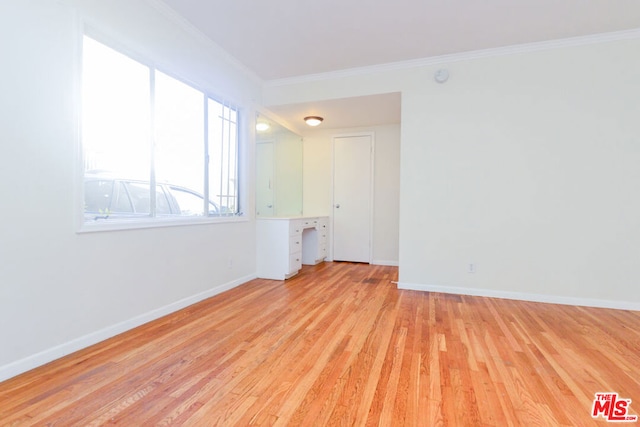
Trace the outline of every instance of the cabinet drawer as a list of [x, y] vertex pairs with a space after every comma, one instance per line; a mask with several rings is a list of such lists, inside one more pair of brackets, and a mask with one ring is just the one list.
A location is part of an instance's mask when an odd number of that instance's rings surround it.
[[297, 235], [302, 233], [303, 225], [302, 221], [298, 220], [291, 220], [289, 226], [289, 232], [290, 236], [292, 236]]
[[289, 238], [289, 253], [292, 254], [297, 252], [301, 252], [302, 248], [302, 236], [303, 235], [300, 234], [296, 235], [291, 235]]
[[306, 218], [302, 220], [303, 229], [304, 228], [308, 228], [315, 227], [317, 226], [319, 221], [318, 218]]
[[327, 248], [326, 244], [320, 244], [318, 248], [318, 258], [321, 259], [326, 258], [327, 256]]
[[298, 252], [290, 254], [289, 259], [289, 274], [296, 272], [302, 267], [302, 259], [301, 252]]

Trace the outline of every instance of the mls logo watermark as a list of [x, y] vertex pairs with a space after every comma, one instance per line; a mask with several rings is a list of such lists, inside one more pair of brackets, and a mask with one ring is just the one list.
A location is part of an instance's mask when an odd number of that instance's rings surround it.
[[628, 415], [629, 408], [631, 403], [631, 399], [620, 398], [616, 392], [608, 392], [606, 393], [595, 393], [595, 398], [593, 402], [592, 413], [592, 418], [597, 418], [602, 415], [603, 418], [608, 422], [634, 422], [638, 421], [638, 415]]

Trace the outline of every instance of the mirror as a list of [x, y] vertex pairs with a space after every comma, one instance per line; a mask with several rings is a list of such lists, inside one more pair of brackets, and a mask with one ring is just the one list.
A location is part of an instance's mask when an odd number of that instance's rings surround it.
[[258, 217], [290, 216], [302, 215], [302, 164], [303, 160], [302, 143], [302, 137], [263, 114], [258, 113], [256, 117], [256, 213]]

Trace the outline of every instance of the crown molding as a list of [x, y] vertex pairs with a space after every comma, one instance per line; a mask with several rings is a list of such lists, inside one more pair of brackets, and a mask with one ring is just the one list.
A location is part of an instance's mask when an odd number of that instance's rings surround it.
[[270, 80], [264, 82], [265, 87], [274, 87], [315, 82], [325, 80], [366, 75], [429, 66], [479, 59], [542, 51], [563, 48], [626, 40], [640, 39], [640, 28], [628, 30], [552, 40], [548, 41], [529, 43], [450, 54], [362, 67], [356, 67], [342, 70]]
[[201, 42], [209, 47], [227, 61], [242, 71], [249, 78], [255, 83], [262, 85], [265, 81], [261, 78], [252, 70], [234, 56], [224, 49], [196, 27], [189, 21], [171, 7], [161, 0], [145, 0], [150, 6], [154, 8], [164, 16], [172, 21], [182, 29]]

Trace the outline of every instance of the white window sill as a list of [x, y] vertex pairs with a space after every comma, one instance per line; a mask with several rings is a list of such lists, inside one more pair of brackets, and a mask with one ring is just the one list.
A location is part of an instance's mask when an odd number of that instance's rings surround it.
[[78, 234], [86, 233], [115, 231], [141, 229], [170, 227], [230, 223], [235, 223], [248, 222], [249, 218], [245, 215], [235, 215], [237, 216], [219, 217], [194, 217], [160, 218], [138, 219], [128, 220], [124, 219], [112, 220], [101, 220], [86, 222], [82, 222], [77, 232]]

